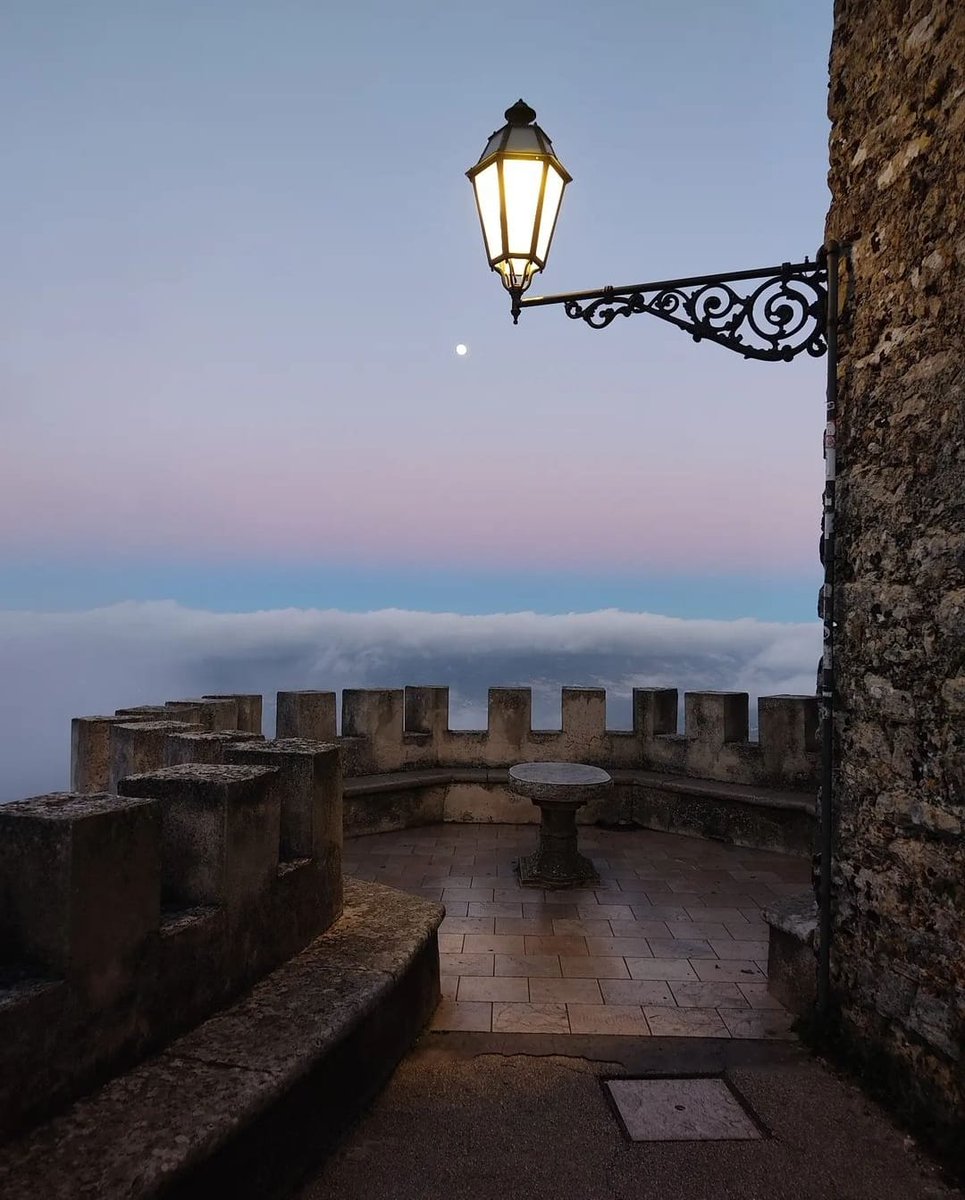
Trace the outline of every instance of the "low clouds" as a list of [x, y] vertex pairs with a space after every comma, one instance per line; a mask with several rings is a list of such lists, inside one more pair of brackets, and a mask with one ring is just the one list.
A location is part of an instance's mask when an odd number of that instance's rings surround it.
[[556, 616], [521, 613], [470, 616], [391, 610], [363, 614], [299, 609], [233, 614], [190, 609], [172, 602], [125, 603], [81, 613], [0, 612], [0, 801], [64, 788], [67, 781], [71, 716], [111, 712], [117, 707], [205, 693], [240, 691], [265, 693], [267, 730], [273, 725], [273, 694], [280, 689], [448, 684], [451, 688], [451, 720], [454, 727], [485, 727], [487, 688], [496, 685], [533, 685], [535, 723], [558, 728], [561, 685], [604, 686], [608, 691], [608, 723], [615, 728], [630, 726], [630, 690], [636, 686], [674, 686], [683, 690], [720, 689], [748, 691], [753, 699], [760, 694], [813, 692], [821, 639], [819, 623], [782, 624], [746, 619], [734, 621], [686, 620], [643, 613], [611, 611]]

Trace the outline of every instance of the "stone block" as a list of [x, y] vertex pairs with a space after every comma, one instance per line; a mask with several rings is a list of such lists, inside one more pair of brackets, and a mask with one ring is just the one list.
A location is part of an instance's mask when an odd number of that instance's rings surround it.
[[766, 776], [774, 781], [801, 782], [812, 779], [816, 782], [817, 763], [815, 757], [820, 751], [818, 732], [818, 699], [814, 696], [779, 695], [758, 697], [758, 735]]
[[512, 763], [520, 760], [532, 730], [532, 692], [530, 688], [509, 688], [498, 687], [488, 689], [488, 730], [491, 753], [491, 765]]
[[404, 695], [403, 689], [344, 689], [342, 696], [342, 732], [345, 737], [367, 738], [368, 742], [366, 759], [368, 771], [397, 770], [403, 765]]
[[166, 701], [165, 708], [171, 710], [198, 713], [191, 718], [200, 724], [204, 730], [210, 731], [221, 730], [233, 730], [239, 728], [238, 701], [234, 697], [218, 699], [208, 697]]
[[299, 691], [278, 691], [276, 701], [276, 738], [299, 738], [325, 742], [335, 741], [337, 734], [336, 692], [332, 691], [303, 690]]
[[173, 909], [210, 905], [224, 906], [231, 918], [251, 908], [267, 897], [277, 872], [280, 816], [279, 772], [255, 766], [194, 764], [167, 768], [122, 779], [118, 785], [122, 795], [153, 798], [161, 804], [161, 900]]
[[163, 767], [197, 763], [214, 765], [224, 763], [226, 747], [253, 742], [260, 742], [264, 740], [260, 733], [222, 730], [206, 732], [170, 733], [165, 740]]
[[632, 693], [633, 723], [634, 732], [645, 741], [652, 741], [655, 736], [676, 735], [678, 716], [678, 689], [668, 688], [634, 688]]
[[406, 732], [430, 735], [439, 744], [449, 730], [449, 687], [427, 686], [411, 687], [407, 686], [404, 690], [404, 726]]
[[158, 805], [149, 799], [100, 794], [59, 793], [0, 805], [0, 960], [36, 966], [45, 975], [64, 978], [83, 995], [92, 1008], [107, 1006], [131, 988], [147, 946], [159, 928], [161, 887], [160, 868], [161, 817]]
[[281, 775], [280, 861], [292, 861], [305, 858], [340, 865], [342, 838], [342, 790], [339, 748], [335, 745], [303, 739], [277, 739], [268, 741], [234, 745], [225, 749], [225, 761], [234, 764], [276, 769]]
[[108, 789], [110, 778], [110, 735], [112, 725], [133, 723], [153, 718], [153, 711], [149, 714], [133, 712], [129, 715], [98, 715], [73, 718], [71, 724], [70, 790], [76, 793], [102, 792]]
[[813, 893], [809, 890], [771, 902], [762, 915], [769, 926], [768, 991], [790, 1011], [801, 1017], [812, 1014], [816, 1000], [817, 962], [815, 951], [815, 941], [817, 925], [817, 909]]
[[685, 694], [685, 733], [688, 738], [710, 749], [718, 749], [726, 744], [747, 741], [749, 727], [748, 694], [741, 692], [727, 692], [707, 691], [703, 692], [689, 692]]
[[213, 701], [234, 701], [237, 706], [237, 719], [234, 728], [243, 732], [262, 734], [263, 697], [259, 694], [224, 694], [220, 695], [210, 694], [203, 697], [204, 702]]
[[568, 756], [581, 760], [598, 760], [605, 752], [606, 722], [606, 689], [592, 688], [564, 687], [562, 691], [561, 712], [561, 723], [564, 742]]
[[110, 726], [110, 757], [109, 788], [113, 791], [118, 790], [118, 781], [127, 776], [157, 770], [164, 765], [166, 739], [171, 734], [203, 731], [200, 725], [175, 720], [159, 721], [141, 721], [117, 723]]

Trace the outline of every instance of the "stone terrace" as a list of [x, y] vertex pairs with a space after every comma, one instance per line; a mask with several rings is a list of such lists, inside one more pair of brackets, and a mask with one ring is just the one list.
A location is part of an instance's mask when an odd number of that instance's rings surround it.
[[345, 872], [363, 879], [382, 882], [444, 903], [447, 914], [439, 932], [443, 998], [432, 1025], [436, 1030], [754, 1038], [788, 1037], [791, 1017], [767, 991], [768, 928], [760, 914], [769, 901], [809, 886], [810, 865], [806, 860], [661, 832], [582, 830], [579, 845], [597, 864], [602, 884], [596, 890], [547, 892], [520, 887], [514, 875], [513, 861], [536, 844], [534, 827], [446, 824], [349, 839], [345, 844]]

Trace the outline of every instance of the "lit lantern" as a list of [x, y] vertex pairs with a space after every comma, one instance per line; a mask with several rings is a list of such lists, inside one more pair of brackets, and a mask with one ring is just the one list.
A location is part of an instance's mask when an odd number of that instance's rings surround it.
[[535, 122], [536, 113], [520, 99], [505, 114], [508, 123], [491, 136], [478, 162], [466, 173], [473, 186], [489, 262], [513, 297], [513, 314], [517, 315], [519, 298], [546, 263], [565, 187], [571, 178], [556, 156], [549, 138]]

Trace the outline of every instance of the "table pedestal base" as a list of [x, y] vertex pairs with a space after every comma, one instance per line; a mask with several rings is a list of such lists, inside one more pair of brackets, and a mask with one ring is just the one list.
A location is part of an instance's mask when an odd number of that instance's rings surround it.
[[517, 869], [521, 886], [550, 889], [599, 884], [599, 877], [592, 862], [577, 851], [576, 810], [583, 804], [548, 801], [535, 801], [541, 809], [541, 820], [538, 849], [532, 854], [518, 860]]

